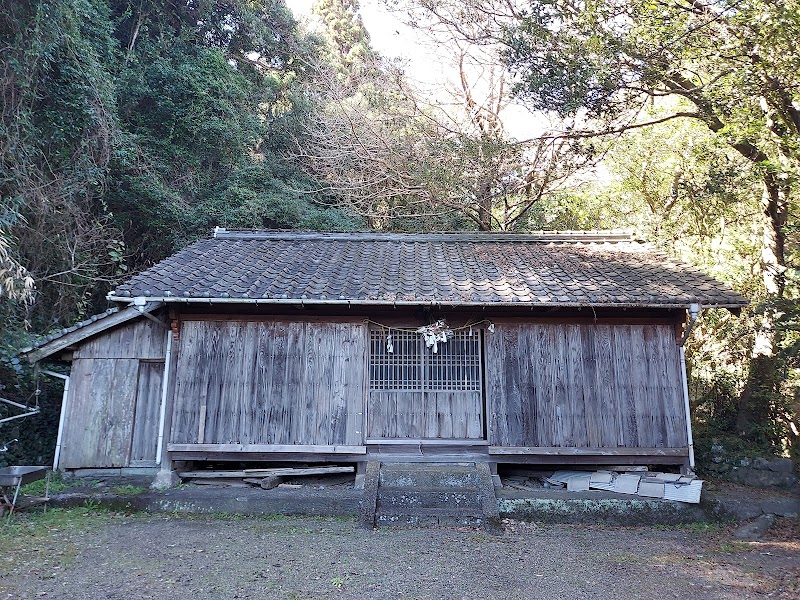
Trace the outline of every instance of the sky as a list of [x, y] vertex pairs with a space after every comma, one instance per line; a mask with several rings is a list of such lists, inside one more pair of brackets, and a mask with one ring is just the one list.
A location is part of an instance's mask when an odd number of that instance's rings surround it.
[[[385, 56], [393, 58], [405, 58], [412, 59], [422, 64], [428, 53], [419, 48], [418, 44], [411, 42], [416, 36], [412, 30], [404, 25], [396, 16], [387, 11], [382, 2], [373, 0], [360, 0], [362, 18], [371, 37], [371, 41], [376, 50]], [[310, 14], [314, 0], [286, 0], [287, 5], [297, 18], [301, 19]]]

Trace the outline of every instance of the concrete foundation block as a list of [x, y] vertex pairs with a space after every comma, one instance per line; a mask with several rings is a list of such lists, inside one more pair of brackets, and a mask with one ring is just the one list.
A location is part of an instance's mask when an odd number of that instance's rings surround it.
[[181, 481], [175, 470], [163, 469], [159, 471], [151, 484], [151, 488], [157, 490], [165, 490], [177, 486]]

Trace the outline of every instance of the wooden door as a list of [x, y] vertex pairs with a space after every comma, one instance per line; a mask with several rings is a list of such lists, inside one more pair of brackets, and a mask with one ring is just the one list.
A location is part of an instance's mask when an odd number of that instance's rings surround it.
[[370, 331], [370, 383], [367, 422], [367, 438], [371, 440], [390, 439], [484, 439], [484, 408], [481, 359], [482, 339], [480, 330], [456, 332], [451, 339], [438, 345], [436, 352], [426, 346], [421, 335], [412, 330], [381, 328]]
[[118, 467], [128, 467], [138, 364], [137, 359], [76, 359], [72, 365], [69, 394], [67, 402], [59, 467], [67, 469]]
[[138, 372], [138, 376], [130, 457], [130, 466], [152, 466], [158, 463], [156, 454], [160, 422], [160, 412], [164, 366], [164, 361], [140, 361]]

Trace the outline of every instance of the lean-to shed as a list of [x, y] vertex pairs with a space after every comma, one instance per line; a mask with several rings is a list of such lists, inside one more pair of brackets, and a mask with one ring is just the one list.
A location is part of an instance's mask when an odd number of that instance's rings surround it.
[[64, 397], [56, 463], [60, 469], [170, 469], [175, 460], [356, 462], [424, 454], [440, 460], [566, 464], [690, 464], [692, 448], [682, 344], [688, 315], [713, 306], [738, 311], [747, 301], [723, 284], [623, 234], [602, 232], [515, 234], [411, 234], [232, 231], [216, 229], [213, 237], [198, 242], [127, 281], [108, 296], [116, 308], [53, 337], [26, 354], [31, 362], [59, 359], [71, 362], [69, 385]]

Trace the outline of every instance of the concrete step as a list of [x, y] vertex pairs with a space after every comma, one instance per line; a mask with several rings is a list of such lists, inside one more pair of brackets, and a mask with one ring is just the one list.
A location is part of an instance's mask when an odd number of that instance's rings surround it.
[[478, 489], [480, 485], [480, 476], [474, 465], [457, 464], [459, 465], [435, 463], [395, 463], [393, 464], [386, 464], [380, 469], [379, 485], [384, 487], [401, 488], [420, 488], [424, 489], [441, 488], [467, 488]]
[[361, 512], [362, 527], [370, 528], [381, 526], [479, 526], [491, 531], [498, 530], [497, 503], [488, 463], [479, 462], [465, 462], [446, 464], [432, 462], [416, 463], [380, 463], [376, 461], [369, 461], [366, 469], [364, 495]]
[[378, 509], [390, 509], [415, 510], [421, 508], [434, 508], [451, 509], [470, 508], [480, 513], [482, 508], [482, 496], [479, 490], [464, 488], [446, 488], [430, 489], [408, 488], [378, 487], [377, 505]]
[[486, 523], [484, 516], [466, 511], [460, 512], [442, 512], [431, 509], [420, 513], [408, 514], [378, 511], [375, 516], [375, 522], [376, 526], [393, 527], [430, 527], [443, 526], [447, 527], [468, 526], [482, 526]]

